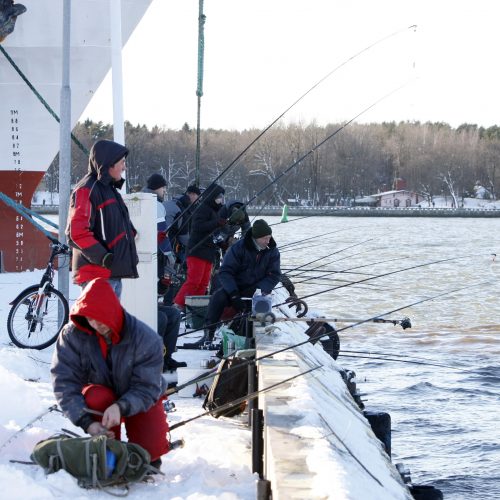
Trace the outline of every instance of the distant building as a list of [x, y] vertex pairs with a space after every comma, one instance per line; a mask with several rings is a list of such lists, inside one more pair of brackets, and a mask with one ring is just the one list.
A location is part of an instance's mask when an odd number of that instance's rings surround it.
[[420, 204], [425, 201], [425, 197], [418, 193], [407, 190], [393, 190], [371, 195], [369, 198], [375, 198], [377, 201], [376, 206], [383, 208], [401, 208], [418, 206]]

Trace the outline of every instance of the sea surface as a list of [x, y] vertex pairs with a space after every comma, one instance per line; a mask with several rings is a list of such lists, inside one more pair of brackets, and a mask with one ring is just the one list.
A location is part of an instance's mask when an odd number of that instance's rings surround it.
[[[413, 484], [429, 484], [441, 489], [446, 499], [500, 499], [500, 304], [500, 219], [311, 217], [273, 226], [273, 233], [282, 253], [282, 267], [293, 280], [299, 297], [317, 294], [305, 299], [310, 309], [321, 311], [326, 317], [359, 321], [396, 311], [381, 317], [396, 320], [409, 317], [413, 327], [404, 330], [397, 324], [367, 322], [354, 327], [350, 321], [337, 321], [341, 345], [339, 363], [357, 373], [357, 385], [368, 410], [380, 410], [390, 413], [392, 420], [392, 461], [409, 467]], [[265, 217], [271, 223], [279, 222], [279, 217]]]

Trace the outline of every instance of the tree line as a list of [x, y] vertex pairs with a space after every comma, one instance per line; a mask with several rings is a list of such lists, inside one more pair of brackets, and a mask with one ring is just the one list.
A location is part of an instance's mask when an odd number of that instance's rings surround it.
[[[459, 200], [474, 195], [474, 187], [479, 183], [495, 200], [500, 188], [496, 173], [500, 160], [500, 127], [483, 128], [473, 124], [464, 124], [454, 129], [446, 123], [387, 122], [367, 124], [351, 124], [309, 155], [288, 173], [263, 192], [255, 204], [280, 205], [291, 199], [308, 200], [312, 205], [349, 204], [354, 198], [392, 189], [395, 178], [403, 179], [408, 189], [432, 198], [439, 195], [451, 196], [459, 207]], [[279, 176], [286, 169], [343, 124], [321, 126], [311, 123], [278, 125], [266, 132], [234, 166], [218, 181], [226, 188], [226, 197], [248, 200]], [[129, 191], [144, 186], [149, 175], [154, 172], [160, 172], [168, 180], [168, 197], [181, 193], [195, 178], [196, 132], [186, 124], [179, 130], [133, 125], [127, 122], [125, 126], [126, 145], [131, 150], [127, 160], [127, 182]], [[202, 188], [214, 180], [261, 131], [256, 129], [239, 131], [207, 129], [201, 132], [200, 174]], [[88, 150], [97, 139], [112, 139], [112, 125], [88, 120], [78, 124], [72, 132]], [[71, 180], [75, 183], [87, 173], [88, 157], [73, 143]], [[45, 174], [45, 185], [48, 190], [58, 191], [58, 157]]]

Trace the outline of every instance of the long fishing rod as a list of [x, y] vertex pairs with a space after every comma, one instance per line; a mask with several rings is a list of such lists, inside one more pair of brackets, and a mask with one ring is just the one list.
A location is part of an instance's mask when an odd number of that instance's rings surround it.
[[[349, 286], [351, 286], [375, 279], [399, 273], [410, 270], [435, 264], [457, 260], [470, 257], [470, 255], [455, 257], [444, 259], [442, 259], [405, 268], [377, 275], [360, 280], [337, 286], [328, 288], [311, 294], [294, 298], [298, 301], [303, 301], [304, 299], [319, 295]], [[192, 330], [179, 335], [179, 337], [190, 334], [215, 326], [217, 327], [227, 322], [226, 320], [207, 325], [197, 330]], [[251, 313], [244, 313], [234, 317], [233, 320], [240, 319], [247, 317]], [[273, 305], [273, 308], [285, 305], [290, 306], [290, 303], [285, 301], [281, 303]]]
[[[323, 278], [332, 274], [365, 274], [353, 272], [353, 270], [376, 265], [393, 261], [406, 259], [409, 257], [398, 257], [372, 263], [365, 264], [352, 267], [341, 270], [331, 270], [325, 271], [325, 273], [319, 276], [313, 276], [309, 278], [299, 281], [294, 282], [294, 284], [300, 284], [308, 281], [312, 279], [318, 279]], [[296, 275], [292, 275], [291, 278], [296, 278], [304, 274], [306, 271], [303, 272]], [[318, 268], [310, 270], [306, 272], [313, 272], [318, 270], [321, 266], [318, 267]], [[365, 273], [371, 276], [376, 276], [371, 273]], [[324, 264], [327, 265], [333, 262], [331, 262]]]
[[248, 206], [265, 191], [279, 180], [311, 154], [313, 153], [343, 130], [355, 120], [367, 112], [381, 102], [406, 86], [409, 82], [408, 82], [398, 87], [381, 97], [358, 113], [322, 140], [314, 145], [312, 148], [296, 160], [280, 174], [275, 179], [270, 182], [259, 191], [247, 202], [242, 205], [244, 206]]
[[[375, 276], [352, 282], [352, 285], [366, 282], [367, 281], [380, 278], [407, 271], [436, 264], [458, 260], [471, 257], [471, 255], [465, 255], [467, 256], [453, 257], [434, 261], [416, 265], [401, 269], [380, 274]], [[314, 293], [300, 297], [300, 301], [301, 300], [315, 296], [342, 288], [351, 285], [341, 285], [329, 288], [319, 292]], [[277, 305], [283, 305], [284, 303]]]
[[[392, 360], [388, 357], [410, 359], [419, 364], [442, 367], [448, 368], [461, 371], [469, 372], [471, 370], [466, 370], [451, 365], [434, 362], [429, 360], [429, 359], [405, 355], [393, 353], [378, 352], [370, 351], [357, 351], [340, 349], [339, 355], [347, 356], [348, 355], [343, 353], [358, 354], [363, 354], [369, 356], [365, 359], [374, 359], [381, 360], [398, 361], [396, 360]], [[384, 356], [383, 358], [379, 357], [371, 357], [374, 356]], [[351, 357], [356, 357], [354, 356], [348, 356]]]
[[275, 124], [287, 113], [312, 91], [337, 71], [350, 62], [358, 57], [365, 52], [386, 40], [410, 29], [416, 29], [417, 25], [412, 25], [408, 27], [394, 32], [372, 43], [356, 53], [344, 61], [329, 72], [319, 80], [311, 87], [290, 105], [266, 127], [258, 134], [256, 138], [251, 141], [248, 146], [244, 148], [216, 178], [212, 183], [215, 183], [226, 174], [253, 145]]
[[[414, 306], [460, 291], [485, 284], [489, 284], [489, 282], [481, 282], [476, 284], [450, 290], [400, 307], [357, 322], [336, 330], [336, 333], [338, 333], [389, 315]], [[261, 356], [251, 360], [246, 360], [239, 364], [238, 367], [250, 364], [286, 351], [309, 343], [313, 343], [319, 340], [323, 337], [329, 337], [328, 333], [319, 333], [310, 337], [304, 341], [286, 347]], [[200, 375], [185, 383], [173, 388], [167, 389], [165, 395], [170, 395], [174, 394], [188, 386], [210, 378], [217, 371], [217, 367], [204, 374]], [[233, 370], [228, 368], [227, 371]]]
[[[227, 410], [235, 407], [246, 401], [252, 400], [256, 398], [261, 394], [271, 391], [277, 387], [297, 378], [312, 372], [322, 367], [322, 365], [319, 365], [293, 376], [262, 389], [258, 390], [236, 399], [218, 407], [214, 410], [209, 410], [200, 414], [170, 426], [170, 431], [174, 430], [188, 423], [213, 413], [221, 413]], [[242, 364], [238, 365], [242, 367]]]
[[324, 238], [325, 236], [341, 232], [343, 231], [352, 230], [352, 228], [341, 228], [343, 229], [339, 229], [324, 233], [320, 234], [318, 234], [299, 240], [292, 242], [286, 244], [280, 245], [280, 253], [284, 249], [309, 240], [317, 238]]

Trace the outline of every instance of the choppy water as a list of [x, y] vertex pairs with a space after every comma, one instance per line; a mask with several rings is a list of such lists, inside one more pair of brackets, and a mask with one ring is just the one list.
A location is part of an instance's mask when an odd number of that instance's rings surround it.
[[[282, 248], [282, 268], [294, 268], [334, 252], [330, 257], [304, 266], [303, 270], [322, 265], [325, 270], [346, 271], [301, 283], [297, 283], [312, 276], [310, 271], [294, 279], [299, 297], [326, 289], [401, 269], [443, 259], [453, 260], [415, 268], [330, 291], [305, 300], [311, 308], [321, 309], [328, 317], [366, 319], [454, 289], [464, 289], [391, 314], [387, 318], [411, 317], [412, 329], [403, 330], [400, 326], [368, 323], [340, 332], [342, 350], [380, 353], [378, 357], [412, 356], [425, 361], [446, 365], [451, 368], [340, 356], [343, 365], [356, 371], [359, 390], [364, 393], [367, 409], [378, 409], [391, 413], [393, 463], [402, 462], [410, 469], [413, 482], [417, 484], [431, 484], [441, 489], [447, 499], [500, 499], [500, 426], [497, 422], [500, 410], [500, 366], [498, 362], [500, 351], [500, 285], [500, 219], [351, 218], [337, 217], [316, 217], [274, 226], [275, 239]], [[287, 248], [285, 245], [315, 235], [319, 237]], [[279, 218], [268, 217], [269, 222], [278, 222]], [[349, 323], [337, 323], [339, 329]]]

